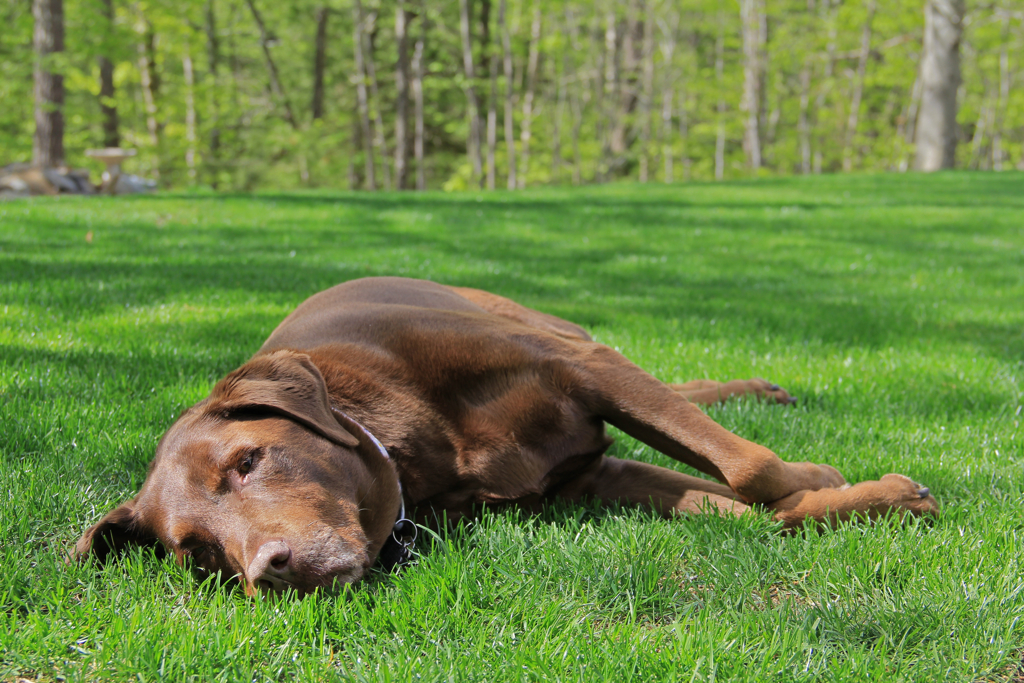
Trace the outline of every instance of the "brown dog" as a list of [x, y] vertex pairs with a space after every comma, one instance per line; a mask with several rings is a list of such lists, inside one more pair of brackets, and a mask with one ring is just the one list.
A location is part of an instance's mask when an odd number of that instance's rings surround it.
[[[759, 503], [788, 527], [819, 520], [899, 513], [936, 514], [939, 506], [927, 490], [899, 474], [849, 487], [840, 473], [827, 465], [784, 462], [769, 450], [728, 432], [694, 406], [748, 393], [788, 403], [786, 392], [761, 380], [665, 385], [608, 347], [596, 343], [578, 326], [482, 291], [398, 278], [371, 278], [345, 283], [309, 298], [278, 326], [254, 357], [215, 386], [210, 396], [185, 412], [162, 439], [139, 495], [108, 513], [77, 542], [77, 554], [102, 558], [129, 543], [159, 544], [200, 569], [242, 579], [248, 591], [293, 589], [301, 593], [359, 580], [382, 552], [400, 558], [386, 548], [406, 505], [447, 512], [449, 520], [468, 513], [479, 503], [510, 503], [533, 507], [552, 497], [576, 500], [591, 498], [649, 506], [666, 516], [713, 507], [736, 515]], [[647, 464], [607, 457], [606, 421], [656, 449], [724, 483], [719, 484]]]

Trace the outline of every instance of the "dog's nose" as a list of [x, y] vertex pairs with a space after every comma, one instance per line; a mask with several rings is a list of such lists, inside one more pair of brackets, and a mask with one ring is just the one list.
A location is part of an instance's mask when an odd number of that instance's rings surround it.
[[283, 591], [291, 585], [292, 573], [291, 561], [292, 553], [288, 544], [279, 540], [266, 542], [260, 546], [247, 571], [247, 577], [254, 586], [262, 590]]

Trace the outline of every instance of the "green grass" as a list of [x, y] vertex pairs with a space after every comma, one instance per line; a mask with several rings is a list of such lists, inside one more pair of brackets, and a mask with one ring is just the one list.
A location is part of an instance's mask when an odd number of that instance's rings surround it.
[[[506, 194], [307, 194], [44, 199], [0, 205], [0, 678], [88, 680], [518, 680], [1000, 681], [1019, 676], [1024, 642], [1024, 414], [1024, 174], [829, 177], [667, 187], [619, 186]], [[204, 396], [216, 380], [247, 359], [281, 318], [308, 295], [346, 279], [388, 273], [488, 289], [580, 323], [664, 380], [764, 376], [802, 398], [794, 409], [740, 402], [709, 410], [725, 426], [792, 459], [833, 463], [852, 481], [900, 471], [930, 486], [944, 509], [936, 523], [880, 523], [784, 537], [764, 516], [660, 520], [634, 510], [556, 507], [537, 517], [495, 512], [422, 543], [419, 563], [394, 576], [375, 576], [348, 597], [260, 601], [194, 581], [186, 571], [138, 551], [107, 567], [65, 565], [70, 548], [84, 528], [139, 487], [158, 438], [181, 410]], [[651, 449], [620, 435], [612, 453], [679, 467]]]

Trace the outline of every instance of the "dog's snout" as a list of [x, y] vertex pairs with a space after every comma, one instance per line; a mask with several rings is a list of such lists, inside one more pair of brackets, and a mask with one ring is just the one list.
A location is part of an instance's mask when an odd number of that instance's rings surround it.
[[286, 542], [278, 540], [264, 543], [258, 549], [246, 572], [248, 580], [256, 587], [262, 590], [283, 591], [292, 585], [292, 550]]

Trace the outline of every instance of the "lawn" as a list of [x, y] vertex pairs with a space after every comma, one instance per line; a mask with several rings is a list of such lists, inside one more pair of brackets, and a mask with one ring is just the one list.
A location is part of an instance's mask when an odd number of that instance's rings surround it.
[[[839, 176], [680, 186], [619, 185], [582, 189], [458, 195], [345, 193], [66, 198], [0, 203], [0, 680], [221, 680], [526, 681], [825, 680], [1004, 681], [1024, 678], [1024, 397], [1024, 174]], [[763, 376], [801, 397], [795, 408], [740, 401], [708, 410], [720, 424], [791, 459], [829, 462], [854, 482], [900, 471], [931, 487], [944, 512], [934, 523], [888, 521], [785, 536], [765, 516], [658, 519], [632, 509], [556, 506], [535, 517], [494, 510], [465, 526], [426, 533], [418, 562], [396, 575], [375, 575], [348, 597], [250, 601], [239, 592], [196, 582], [188, 571], [139, 551], [103, 568], [65, 564], [72, 544], [87, 526], [138, 489], [160, 435], [183, 409], [205, 396], [216, 380], [249, 358], [280, 319], [308, 295], [339, 282], [368, 275], [402, 275], [488, 289], [576, 322], [665, 381]], [[612, 454], [686, 468], [619, 434]]]

